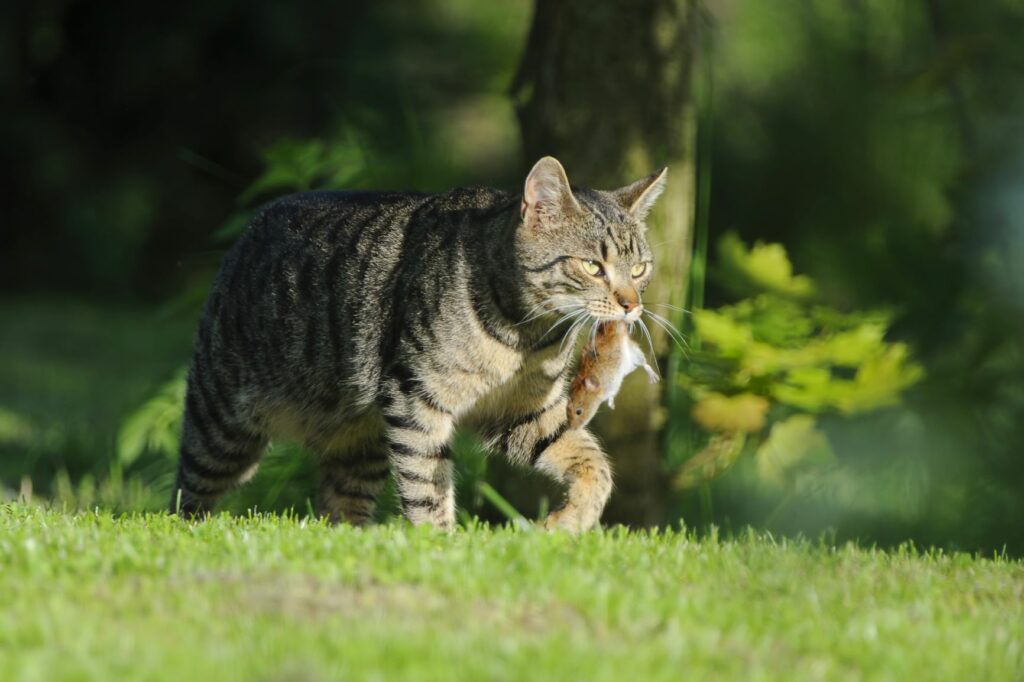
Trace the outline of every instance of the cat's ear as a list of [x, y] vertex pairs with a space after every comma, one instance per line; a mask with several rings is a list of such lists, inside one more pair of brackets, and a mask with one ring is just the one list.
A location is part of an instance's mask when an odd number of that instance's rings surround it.
[[612, 192], [618, 202], [638, 219], [642, 221], [646, 218], [654, 204], [665, 188], [668, 168], [664, 167], [653, 174]]
[[540, 229], [557, 226], [563, 219], [580, 211], [580, 206], [572, 193], [566, 173], [558, 160], [549, 156], [539, 160], [527, 176], [524, 187], [521, 214], [525, 224], [534, 229]]
[[599, 388], [600, 382], [595, 378], [591, 376], [587, 376], [584, 381], [584, 384], [587, 389], [593, 391]]

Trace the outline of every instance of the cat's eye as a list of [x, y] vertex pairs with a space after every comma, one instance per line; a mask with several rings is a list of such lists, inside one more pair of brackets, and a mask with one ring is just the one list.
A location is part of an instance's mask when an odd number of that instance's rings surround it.
[[647, 268], [647, 263], [638, 263], [633, 265], [631, 269], [631, 273], [632, 277], [637, 278], [642, 276], [646, 272]]
[[590, 275], [595, 276], [600, 276], [603, 271], [602, 267], [598, 262], [591, 260], [583, 260], [583, 266], [584, 270]]

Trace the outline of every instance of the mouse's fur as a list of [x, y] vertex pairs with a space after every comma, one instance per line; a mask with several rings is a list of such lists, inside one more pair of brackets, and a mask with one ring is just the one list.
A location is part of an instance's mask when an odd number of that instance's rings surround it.
[[644, 367], [652, 384], [660, 378], [649, 364], [637, 343], [631, 339], [625, 321], [601, 322], [594, 341], [585, 348], [582, 355], [578, 372], [571, 385], [567, 410], [569, 428], [579, 428], [585, 426], [592, 418], [601, 404], [606, 401], [610, 408], [614, 409], [614, 400], [625, 377], [639, 367]]

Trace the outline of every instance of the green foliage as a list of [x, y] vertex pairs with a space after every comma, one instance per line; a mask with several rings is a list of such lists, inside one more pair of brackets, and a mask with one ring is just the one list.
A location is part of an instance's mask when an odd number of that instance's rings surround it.
[[729, 232], [719, 240], [717, 252], [717, 279], [736, 294], [741, 296], [767, 292], [793, 298], [806, 298], [814, 294], [814, 286], [807, 276], [793, 276], [792, 266], [782, 245], [758, 242], [749, 250], [736, 233]]
[[[835, 410], [845, 414], [853, 414], [896, 404], [902, 391], [916, 383], [922, 377], [923, 369], [910, 359], [907, 344], [885, 342], [888, 316], [882, 312], [845, 315], [822, 307], [798, 304], [771, 294], [762, 295], [714, 310], [698, 310], [693, 315], [696, 335], [713, 348], [717, 359], [725, 361], [716, 377], [703, 377], [704, 381], [712, 380], [719, 390], [737, 390], [750, 387], [785, 405], [812, 412]], [[843, 376], [852, 372], [850, 379]]]
[[264, 171], [239, 195], [239, 202], [244, 205], [251, 204], [255, 199], [269, 195], [307, 190], [317, 187], [350, 187], [365, 172], [366, 160], [363, 151], [363, 145], [356, 140], [352, 129], [344, 129], [341, 134], [330, 139], [282, 139], [269, 146], [263, 154]]
[[337, 134], [320, 138], [284, 138], [268, 146], [262, 154], [262, 172], [237, 196], [239, 208], [211, 235], [215, 242], [231, 242], [243, 231], [252, 215], [251, 207], [259, 201], [286, 194], [314, 189], [348, 188], [357, 187], [366, 179], [368, 154], [365, 143], [360, 140], [355, 129], [349, 126], [342, 126]]
[[830, 464], [834, 461], [834, 454], [826, 435], [817, 428], [814, 417], [808, 414], [795, 414], [772, 425], [769, 435], [758, 448], [756, 453], [757, 469], [762, 479], [769, 483], [781, 486], [792, 485], [794, 478], [802, 470], [813, 469]]
[[117, 458], [124, 465], [129, 465], [147, 450], [163, 454], [170, 458], [177, 457], [185, 391], [185, 369], [179, 371], [175, 377], [166, 383], [150, 398], [144, 402], [124, 420], [119, 431], [117, 441]]
[[910, 356], [907, 344], [885, 341], [890, 315], [882, 311], [844, 313], [812, 301], [813, 281], [795, 274], [782, 246], [762, 243], [749, 250], [734, 234], [723, 236], [718, 251], [722, 263], [715, 272], [723, 287], [738, 294], [760, 289], [755, 296], [715, 309], [696, 310], [693, 314], [694, 332], [701, 348], [677, 379], [693, 401], [691, 414], [696, 423], [711, 433], [733, 435], [728, 441], [713, 440], [683, 466], [675, 483], [686, 489], [729, 470], [744, 443], [756, 451], [757, 471], [764, 484], [791, 487], [797, 472], [822, 471], [835, 461], [827, 436], [817, 428], [815, 414], [855, 415], [899, 404], [902, 393], [921, 379], [924, 371]]

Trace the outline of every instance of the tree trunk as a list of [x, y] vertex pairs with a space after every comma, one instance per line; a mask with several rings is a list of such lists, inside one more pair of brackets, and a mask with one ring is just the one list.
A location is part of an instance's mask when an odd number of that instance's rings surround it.
[[[527, 164], [549, 154], [561, 160], [573, 184], [610, 189], [632, 182], [663, 166], [670, 166], [668, 186], [648, 222], [650, 243], [656, 255], [655, 277], [644, 296], [645, 305], [656, 302], [683, 305], [693, 232], [695, 116], [690, 97], [692, 67], [696, 53], [697, 8], [695, 0], [536, 0], [531, 32], [512, 90], [516, 103]], [[603, 522], [649, 525], [665, 522], [668, 482], [663, 463], [664, 395], [668, 382], [650, 386], [640, 371], [625, 382], [614, 411], [603, 410], [591, 425], [604, 444], [616, 470], [616, 488]], [[662, 371], [667, 369], [668, 338], [661, 332], [655, 338]], [[655, 307], [650, 309], [672, 319], [668, 309]]]

